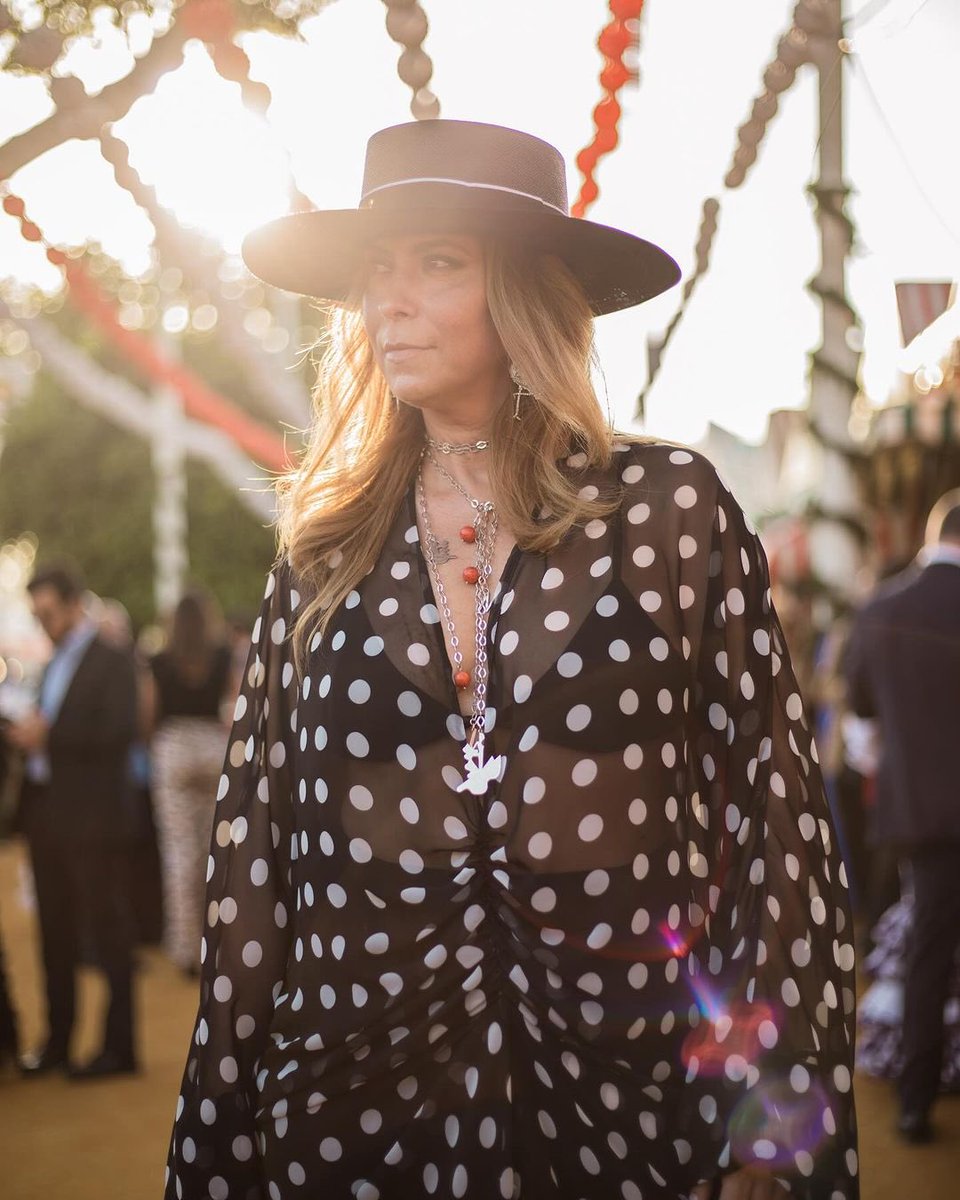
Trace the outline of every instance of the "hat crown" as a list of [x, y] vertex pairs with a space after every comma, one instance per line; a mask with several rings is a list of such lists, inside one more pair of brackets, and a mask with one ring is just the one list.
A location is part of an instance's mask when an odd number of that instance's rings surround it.
[[447, 201], [455, 203], [458, 190], [468, 205], [476, 203], [478, 190], [505, 207], [535, 201], [566, 215], [568, 210], [565, 164], [557, 148], [525, 132], [488, 124], [437, 119], [430, 119], [393, 126], [379, 131], [368, 140], [360, 207], [371, 207], [381, 203], [402, 204], [404, 190], [426, 184], [444, 186]]

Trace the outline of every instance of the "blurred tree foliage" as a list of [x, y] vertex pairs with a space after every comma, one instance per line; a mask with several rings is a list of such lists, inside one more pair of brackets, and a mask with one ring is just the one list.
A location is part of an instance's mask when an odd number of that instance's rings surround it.
[[[41, 372], [32, 397], [11, 410], [5, 429], [5, 444], [0, 465], [0, 538], [5, 539], [32, 530], [39, 538], [39, 560], [68, 557], [82, 569], [88, 586], [100, 595], [120, 599], [130, 611], [136, 628], [156, 619], [153, 596], [152, 468], [147, 444], [75, 403]], [[203, 464], [191, 463], [188, 468], [188, 539], [191, 581], [209, 588], [227, 612], [256, 610], [262, 593], [263, 578], [274, 557], [274, 537]]]
[[[198, 0], [5, 0], [0, 7], [0, 33], [8, 32], [18, 39], [44, 28], [64, 40], [93, 35], [105, 21], [125, 30], [132, 18], [148, 18], [157, 29], [167, 26], [187, 1], [198, 5]], [[221, 0], [223, 6], [232, 10], [237, 27], [241, 29], [265, 29], [275, 33], [295, 34], [301, 21], [329, 6], [335, 0]], [[13, 61], [27, 69], [42, 69], [39, 55], [28, 52], [22, 65], [14, 51]], [[211, 0], [199, 0], [212, 8]]]

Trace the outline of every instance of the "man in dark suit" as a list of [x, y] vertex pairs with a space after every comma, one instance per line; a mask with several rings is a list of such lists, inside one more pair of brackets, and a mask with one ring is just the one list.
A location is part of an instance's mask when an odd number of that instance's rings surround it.
[[[48, 1035], [42, 1049], [21, 1059], [21, 1069], [30, 1076], [64, 1068], [77, 1080], [135, 1071], [131, 953], [131, 922], [125, 886], [125, 842], [128, 832], [127, 759], [136, 724], [136, 686], [132, 657], [102, 640], [83, 610], [81, 584], [71, 572], [58, 566], [38, 570], [28, 586], [34, 613], [55, 648], [43, 676], [37, 710], [8, 728], [7, 740], [26, 756], [19, 822], [28, 842], [35, 885], [46, 987]], [[101, 1051], [88, 1064], [70, 1069], [69, 1044], [75, 1017], [75, 973], [82, 958], [91, 955], [108, 980], [109, 999]]]
[[931, 515], [921, 569], [889, 583], [857, 614], [846, 663], [852, 708], [858, 715], [877, 719], [882, 753], [877, 773], [876, 826], [878, 840], [898, 846], [900, 855], [911, 863], [915, 898], [914, 923], [906, 967], [903, 1027], [903, 1068], [898, 1084], [901, 1108], [898, 1128], [904, 1139], [918, 1143], [932, 1137], [929, 1114], [939, 1088], [944, 1037], [943, 1016], [955, 953], [960, 945], [960, 489], [941, 499]]

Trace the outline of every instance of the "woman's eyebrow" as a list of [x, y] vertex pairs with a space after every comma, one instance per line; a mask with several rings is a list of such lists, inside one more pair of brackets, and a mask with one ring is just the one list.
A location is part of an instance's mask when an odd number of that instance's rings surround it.
[[468, 253], [468, 250], [464, 243], [452, 238], [444, 237], [431, 238], [420, 241], [414, 244], [413, 248], [416, 253], [425, 253], [443, 248], [455, 250], [459, 253]]

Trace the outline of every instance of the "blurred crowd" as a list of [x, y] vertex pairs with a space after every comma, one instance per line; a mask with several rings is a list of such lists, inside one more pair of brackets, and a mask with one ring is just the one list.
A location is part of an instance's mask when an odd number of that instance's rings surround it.
[[[225, 620], [214, 598], [199, 588], [186, 591], [162, 629], [150, 628], [135, 639], [129, 613], [119, 601], [93, 595], [71, 565], [39, 565], [27, 585], [30, 611], [46, 637], [49, 651], [33, 670], [7, 671], [0, 682], [0, 827], [5, 835], [21, 835], [27, 848], [45, 990], [46, 1037], [33, 1048], [20, 1045], [15, 1009], [16, 981], [6, 981], [0, 948], [0, 1064], [15, 1065], [25, 1077], [63, 1070], [75, 1081], [138, 1071], [135, 977], [137, 946], [160, 944], [187, 978], [198, 975], [205, 876], [212, 817], [239, 680], [249, 647], [251, 621], [242, 614]], [[80, 966], [99, 968], [109, 985], [100, 1048], [88, 1062], [72, 1061], [71, 1042], [76, 1020], [76, 975]]]

